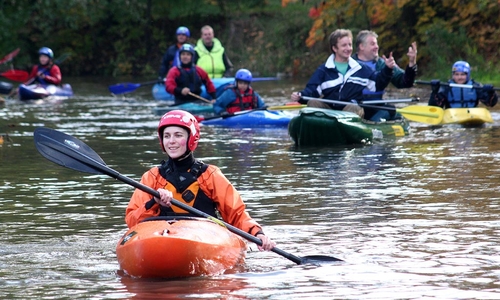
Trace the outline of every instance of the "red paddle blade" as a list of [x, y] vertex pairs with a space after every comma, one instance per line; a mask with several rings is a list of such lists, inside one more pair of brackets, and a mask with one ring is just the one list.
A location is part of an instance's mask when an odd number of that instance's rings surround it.
[[203, 116], [194, 116], [197, 121], [200, 122], [204, 121], [205, 119], [205, 117]]
[[29, 73], [25, 71], [21, 70], [9, 70], [2, 73], [0, 73], [1, 76], [9, 79], [13, 81], [23, 82], [27, 81], [29, 77]]
[[20, 49], [21, 48], [17, 48], [17, 49], [8, 54], [3, 58], [0, 60], [0, 64], [3, 64], [10, 61], [11, 60], [19, 53]]

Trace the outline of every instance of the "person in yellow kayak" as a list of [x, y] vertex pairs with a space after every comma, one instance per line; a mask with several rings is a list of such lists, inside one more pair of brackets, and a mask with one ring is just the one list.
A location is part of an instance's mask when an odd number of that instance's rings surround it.
[[252, 81], [252, 73], [246, 69], [239, 69], [235, 75], [235, 84], [227, 88], [216, 100], [213, 104], [214, 113], [223, 115], [226, 114], [234, 114], [235, 112], [265, 107], [265, 103], [257, 92], [254, 91], [250, 85]]
[[262, 240], [262, 246], [258, 246], [260, 250], [270, 250], [276, 246], [275, 242], [265, 235], [261, 226], [247, 213], [245, 205], [239, 193], [224, 175], [218, 167], [204, 163], [196, 159], [193, 154], [198, 145], [201, 133], [199, 123], [193, 115], [183, 110], [175, 110], [167, 113], [160, 118], [157, 132], [161, 148], [168, 158], [159, 165], [152, 168], [143, 174], [140, 182], [160, 192], [160, 198], [153, 197], [149, 194], [138, 189], [134, 192], [126, 209], [126, 222], [129, 228], [150, 217], [165, 216], [191, 216], [188, 212], [170, 204], [174, 199], [226, 222]]
[[[471, 79], [471, 68], [468, 62], [464, 61], [456, 61], [452, 67], [452, 78], [449, 80], [447, 85], [441, 86], [440, 80], [432, 80], [431, 82], [432, 90], [428, 104], [431, 106], [438, 106], [444, 108], [470, 108], [477, 107], [480, 102], [489, 107], [492, 107], [496, 105], [498, 101], [498, 97], [492, 85], [487, 84], [483, 85]], [[467, 85], [468, 87], [453, 86], [453, 84], [463, 85]]]
[[195, 48], [196, 54], [194, 60], [195, 64], [206, 71], [211, 79], [215, 78], [230, 77], [233, 67], [232, 63], [226, 55], [225, 50], [220, 41], [220, 40], [214, 37], [214, 32], [212, 27], [208, 25], [202, 27], [201, 32], [201, 37], [197, 42]]

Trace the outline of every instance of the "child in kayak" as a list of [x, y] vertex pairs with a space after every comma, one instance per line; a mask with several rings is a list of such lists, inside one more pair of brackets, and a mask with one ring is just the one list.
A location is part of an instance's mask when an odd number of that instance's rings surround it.
[[201, 86], [205, 85], [207, 93], [214, 99], [216, 98], [216, 90], [213, 83], [204, 70], [193, 63], [194, 49], [192, 45], [188, 44], [183, 44], [179, 50], [179, 57], [181, 65], [176, 67], [172, 67], [168, 72], [165, 84], [166, 91], [175, 96], [175, 105], [184, 103], [197, 101], [199, 99], [190, 94], [200, 95], [202, 91]]
[[167, 162], [162, 161], [160, 166], [153, 167], [142, 176], [141, 183], [146, 185], [160, 192], [160, 198], [154, 197], [136, 188], [126, 209], [126, 222], [129, 228], [148, 218], [160, 216], [192, 216], [188, 212], [170, 204], [173, 199], [177, 200], [214, 217], [222, 219], [226, 222], [262, 240], [262, 246], [258, 246], [260, 250], [270, 250], [277, 244], [264, 234], [261, 226], [251, 218], [239, 193], [224, 175], [218, 167], [206, 164], [196, 159], [193, 153], [197, 147], [200, 137], [200, 125], [194, 116], [184, 110], [174, 110], [163, 115], [159, 123], [157, 131], [161, 148], [168, 156]]
[[39, 64], [35, 65], [32, 69], [28, 80], [25, 84], [39, 83], [45, 85], [53, 84], [54, 85], [61, 85], [62, 77], [60, 69], [53, 61], [54, 57], [53, 51], [47, 47], [43, 47], [38, 50], [39, 58]]
[[[452, 79], [448, 80], [448, 85], [441, 86], [440, 80], [431, 80], [432, 92], [428, 104], [431, 106], [438, 106], [444, 108], [470, 108], [477, 107], [480, 101], [485, 105], [491, 107], [495, 106], [498, 101], [498, 96], [494, 90], [493, 86], [488, 84], [483, 85], [471, 79], [471, 69], [469, 64], [465, 61], [456, 61], [452, 67]], [[460, 87], [454, 86], [453, 84], [468, 85], [471, 87]]]
[[250, 71], [246, 69], [239, 69], [235, 75], [235, 85], [231, 86], [222, 93], [213, 104], [213, 109], [216, 114], [233, 114], [238, 111], [250, 110], [264, 107], [265, 104], [259, 94], [250, 87], [250, 83], [252, 82], [252, 75]]

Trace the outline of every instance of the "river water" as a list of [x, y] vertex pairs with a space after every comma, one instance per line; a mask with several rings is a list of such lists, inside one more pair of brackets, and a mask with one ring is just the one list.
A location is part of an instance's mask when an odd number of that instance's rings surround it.
[[[115, 82], [104, 79], [71, 78], [76, 97], [65, 101], [37, 104], [26, 104], [10, 99], [0, 109], [0, 134], [9, 133], [0, 147], [0, 299], [343, 299], [498, 299], [500, 294], [500, 192], [500, 114], [496, 108], [491, 111], [496, 123], [479, 128], [464, 128], [456, 126], [434, 127], [413, 122], [410, 136], [377, 142], [371, 145], [353, 145], [330, 148], [295, 148], [285, 129], [231, 129], [203, 127], [201, 141], [195, 155], [205, 162], [218, 165], [241, 193], [252, 216], [264, 226], [265, 232], [275, 240], [280, 248], [295, 255], [328, 255], [343, 259], [344, 263], [299, 266], [272, 252], [259, 252], [255, 245], [249, 245], [245, 266], [219, 276], [174, 280], [150, 280], [130, 278], [120, 273], [115, 254], [116, 243], [126, 230], [123, 213], [134, 188], [106, 176], [85, 174], [58, 166], [42, 157], [34, 147], [33, 130], [40, 126], [54, 128], [81, 139], [96, 151], [110, 167], [138, 181], [142, 173], [163, 159], [155, 134], [158, 117], [151, 112], [156, 103], [150, 93], [150, 87], [144, 87], [125, 97], [111, 97], [106, 86]], [[305, 82], [280, 81], [255, 83], [255, 87], [271, 106], [287, 103], [291, 91], [300, 89]], [[426, 90], [411, 90], [426, 99]]]

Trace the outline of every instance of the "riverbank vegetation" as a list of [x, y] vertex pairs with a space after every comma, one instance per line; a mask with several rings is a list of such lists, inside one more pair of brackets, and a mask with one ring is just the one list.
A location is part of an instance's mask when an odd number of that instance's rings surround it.
[[52, 47], [56, 57], [64, 53], [72, 54], [61, 66], [64, 74], [81, 76], [90, 75], [120, 76], [126, 75], [155, 77], [163, 53], [175, 40], [175, 29], [180, 26], [187, 26], [191, 31], [191, 43], [195, 44], [200, 35], [200, 27], [208, 24], [212, 26], [236, 68], [248, 68], [261, 76], [273, 76], [280, 72], [299, 77], [308, 77], [328, 56], [327, 38], [330, 32], [337, 28], [349, 28], [354, 34], [363, 29], [372, 29], [379, 34], [380, 55], [392, 52], [401, 67], [407, 64], [406, 51], [413, 40], [418, 43], [419, 77], [445, 79], [449, 77], [452, 63], [457, 60], [467, 60], [473, 67], [473, 77], [485, 82], [500, 82], [499, 70], [500, 60], [498, 49], [500, 45], [500, 2], [493, 0], [448, 0], [444, 1], [426, 0], [325, 0], [192, 0], [188, 1], [128, 0], [109, 1], [103, 0], [9, 0], [0, 2], [0, 56], [20, 47], [22, 51], [13, 61], [15, 68], [27, 68], [37, 60], [37, 49], [43, 46]]

